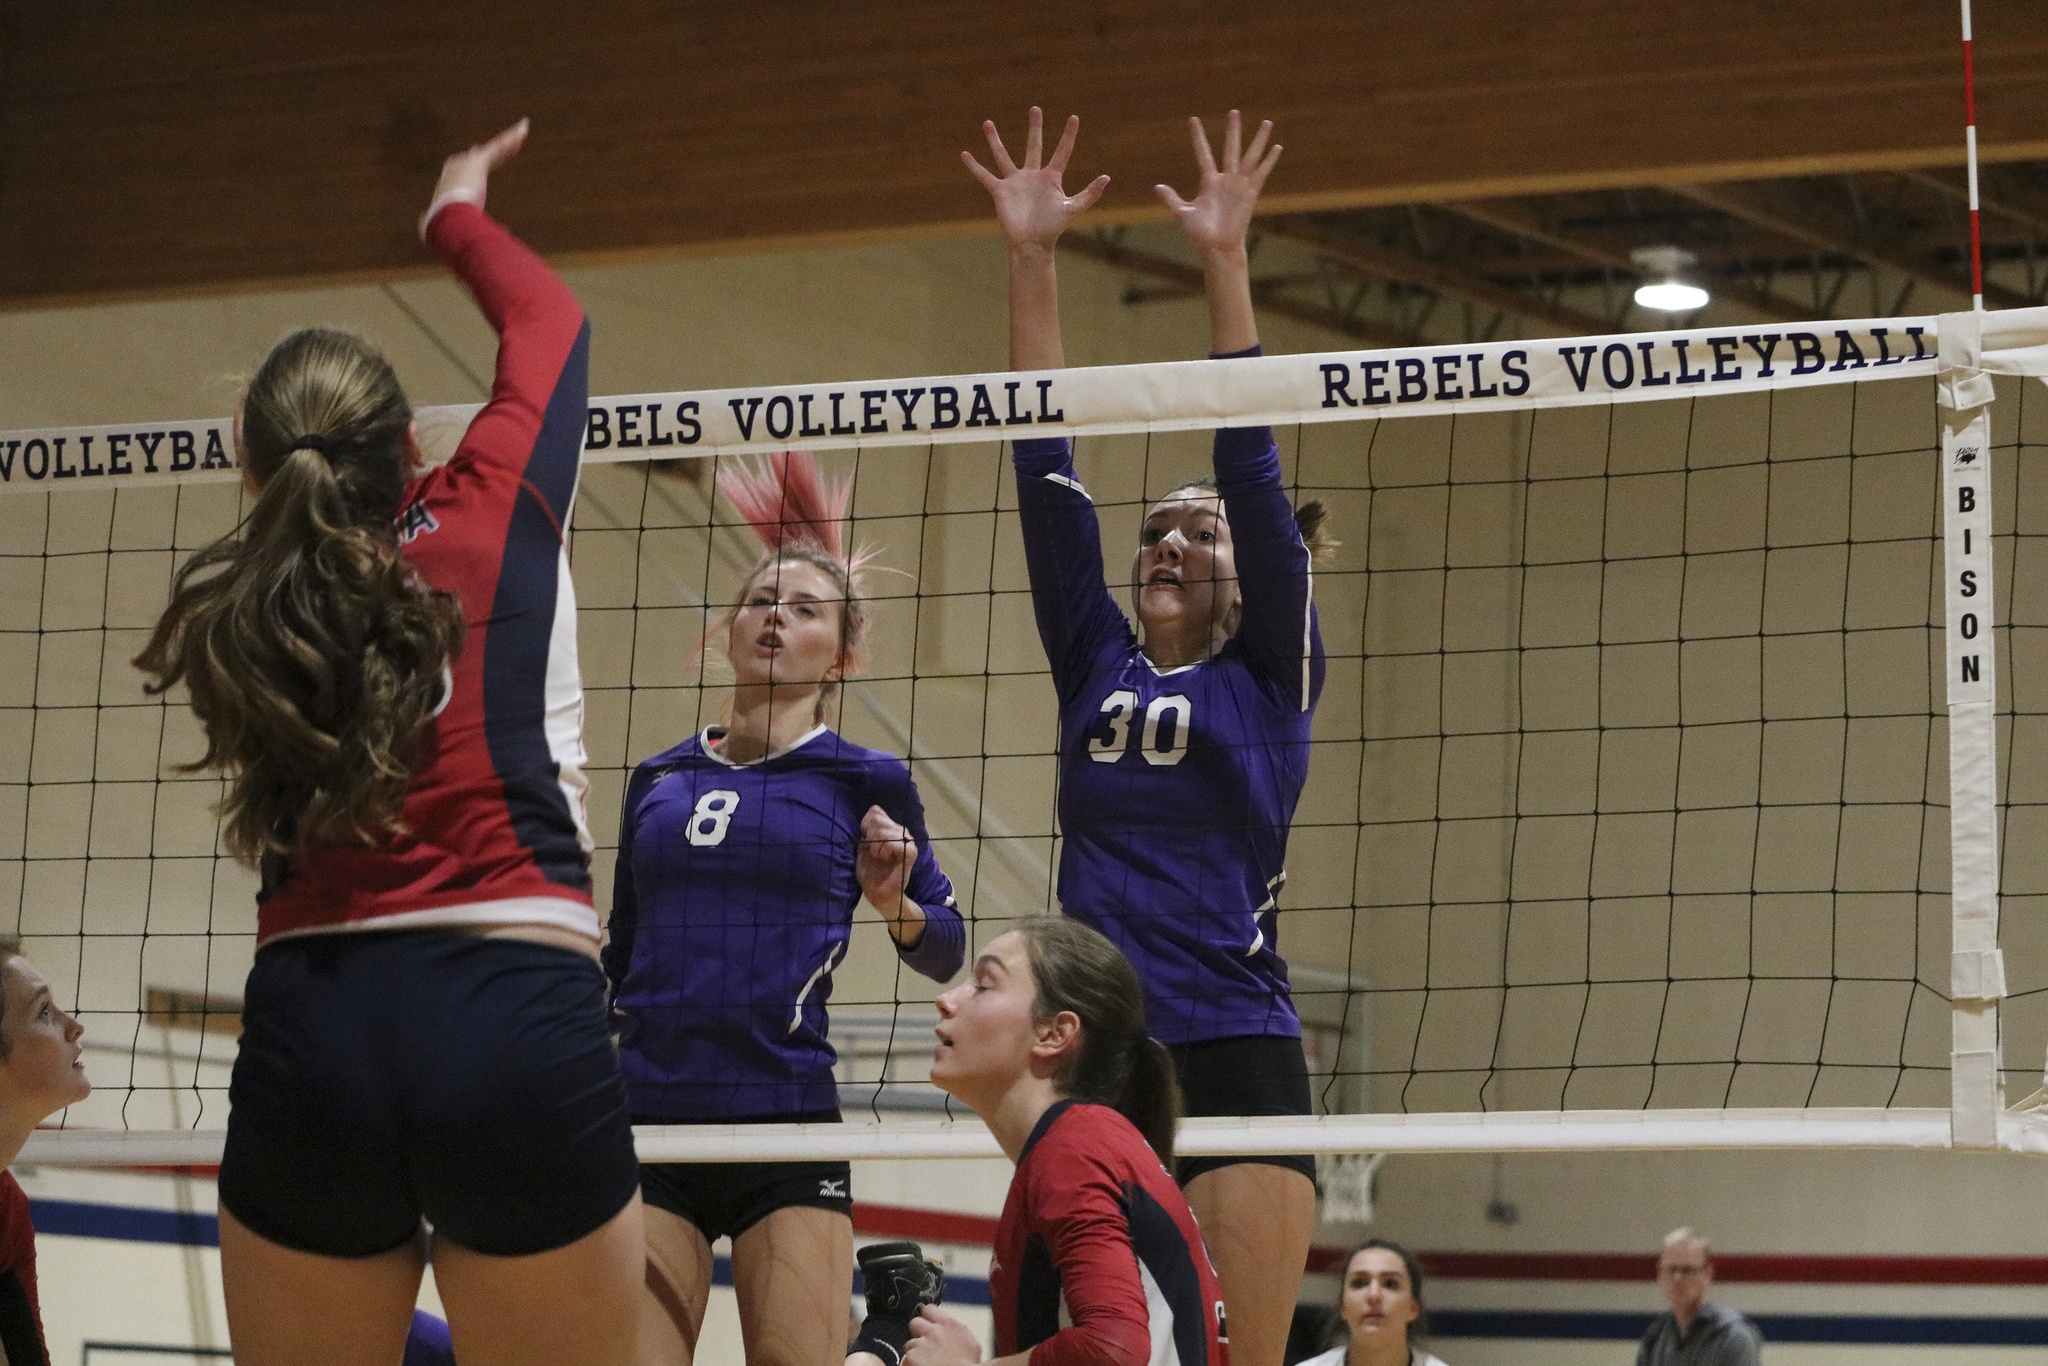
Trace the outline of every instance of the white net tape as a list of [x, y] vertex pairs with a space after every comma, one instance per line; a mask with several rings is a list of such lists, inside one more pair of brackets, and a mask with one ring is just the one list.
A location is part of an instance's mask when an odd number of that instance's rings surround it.
[[[2000, 819], [2032, 822], [2048, 754], [2032, 672], [2034, 536], [2027, 401], [2004, 403], [1991, 377], [2048, 374], [2048, 309], [2010, 312], [593, 399], [586, 458], [619, 463], [794, 447], [855, 450], [864, 523], [923, 556], [897, 656], [920, 662], [851, 691], [877, 741], [914, 758], [941, 857], [983, 930], [1050, 902], [1051, 812], [1017, 805], [1042, 789], [1052, 756], [998, 733], [1047, 690], [1024, 620], [996, 442], [1043, 433], [1099, 439], [1118, 457], [1089, 482], [1108, 517], [1143, 503], [1104, 495], [1196, 449], [1153, 434], [1273, 423], [1300, 489], [1331, 501], [1360, 556], [1316, 581], [1333, 662], [1284, 919], [1321, 1111], [1305, 1118], [1188, 1120], [1182, 1152], [1344, 1154], [1329, 1182], [1342, 1205], [1370, 1210], [1370, 1154], [1739, 1147], [2048, 1148], [2048, 1121], [2002, 1104], [2001, 1038], [2039, 1045], [2043, 963], [2008, 964], [1998, 925], [2001, 877], [2033, 896], [2038, 857], [1999, 847]], [[190, 717], [128, 699], [120, 667], [154, 614], [174, 558], [233, 525], [233, 478], [226, 420], [0, 433], [0, 489], [51, 495], [40, 504], [0, 499], [11, 613], [0, 626], [21, 684], [0, 697], [0, 793], [14, 800], [22, 927], [39, 959], [72, 957], [102, 1095], [34, 1139], [23, 1160], [121, 1164], [217, 1162], [231, 1040], [220, 1029], [250, 950], [246, 881], [211, 844], [211, 782], [164, 779]], [[705, 707], [661, 642], [691, 638], [724, 568], [711, 500], [641, 469], [588, 478], [575, 543], [600, 808], [620, 767], [672, 741], [636, 709]], [[848, 1124], [641, 1129], [642, 1156], [671, 1160], [987, 1157], [997, 1149], [972, 1119], [881, 1118], [944, 1108], [921, 1074], [928, 1022], [899, 979], [834, 1005]], [[1696, 754], [1748, 744], [1748, 794], [1700, 796]], [[1774, 596], [1801, 576], [1835, 577], [1844, 608], [1815, 628]], [[1679, 488], [1673, 548], [1649, 545], [1658, 488]], [[1472, 791], [1473, 756], [1512, 750], [1504, 788]], [[1735, 676], [1757, 699], [1729, 715], [1694, 710]], [[1858, 594], [1904, 598], [1905, 618], [1857, 623]], [[1601, 707], [1574, 721], [1567, 710], [1580, 660]], [[1918, 699], [1868, 701], [1900, 678], [1939, 670]], [[1658, 772], [1670, 792], [1632, 807], [1613, 793]], [[452, 436], [473, 408], [422, 410], [423, 427]], [[1665, 669], [1680, 700], [1667, 716], [1645, 702]], [[1714, 627], [1711, 617], [1753, 598], [1755, 626]], [[1512, 704], [1493, 722], [1453, 721], [1497, 694]], [[1495, 627], [1482, 609], [1505, 584], [1518, 605]], [[1916, 604], [1940, 575], [1946, 630]], [[1513, 507], [1491, 542], [1473, 510]], [[1557, 849], [1583, 840], [1579, 872], [1558, 873]], [[1782, 873], [1802, 857], [1827, 865], [1814, 882]], [[1555, 633], [1577, 611], [1590, 634]], [[120, 488], [118, 504], [72, 495]], [[1512, 687], [1484, 681], [1506, 659]], [[1828, 947], [1802, 959], [1809, 927]]]

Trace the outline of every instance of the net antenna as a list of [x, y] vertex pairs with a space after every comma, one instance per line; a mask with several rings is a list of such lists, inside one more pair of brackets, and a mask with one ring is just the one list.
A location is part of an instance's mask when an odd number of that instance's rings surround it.
[[1965, 131], [1971, 270], [1974, 312], [1983, 312], [1983, 274], [1981, 237], [1973, 43], [1972, 0], [1960, 0], [1966, 125]]

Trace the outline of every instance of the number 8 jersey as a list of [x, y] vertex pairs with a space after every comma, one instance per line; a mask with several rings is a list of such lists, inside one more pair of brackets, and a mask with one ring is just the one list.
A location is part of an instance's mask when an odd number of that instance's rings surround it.
[[864, 814], [876, 804], [907, 829], [919, 848], [903, 892], [926, 912], [924, 933], [898, 956], [912, 969], [942, 982], [958, 971], [965, 953], [965, 926], [929, 843], [921, 803], [905, 763], [891, 755], [856, 745], [820, 724], [785, 749], [756, 761], [736, 765], [705, 745], [717, 731], [695, 736], [637, 766], [624, 801], [610, 934], [603, 956], [621, 1022], [621, 1057], [631, 1113], [644, 1121], [747, 1121], [833, 1110], [839, 1104], [826, 1007], [862, 893], [855, 871]]
[[1285, 965], [1277, 950], [1275, 916], [1290, 823], [1308, 772], [1311, 717], [1324, 680], [1324, 656], [1311, 598], [1310, 560], [1285, 491], [1270, 428], [1222, 429], [1215, 438], [1215, 471], [1232, 537], [1242, 602], [1241, 627], [1213, 657], [1168, 671], [1153, 667], [1105, 581], [1099, 523], [1064, 440], [1023, 440], [1014, 445], [1021, 520], [1036, 619], [1059, 694], [1059, 812], [1064, 841], [1057, 886], [1063, 909], [1109, 936], [1131, 960], [1146, 990], [1149, 1031], [1167, 1045], [1255, 1035], [1300, 1036]]

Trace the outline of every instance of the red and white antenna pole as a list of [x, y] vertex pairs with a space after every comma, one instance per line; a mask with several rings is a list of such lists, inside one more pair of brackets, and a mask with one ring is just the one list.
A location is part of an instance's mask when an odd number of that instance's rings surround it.
[[1983, 276], [1980, 216], [1971, 0], [1961, 0], [1962, 41], [1966, 111], [1966, 152], [1971, 269], [1974, 311], [1983, 312]]

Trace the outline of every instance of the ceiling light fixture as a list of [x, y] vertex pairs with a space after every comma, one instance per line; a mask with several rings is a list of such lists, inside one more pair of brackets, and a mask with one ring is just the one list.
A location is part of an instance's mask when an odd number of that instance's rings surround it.
[[1646, 278], [1633, 294], [1634, 302], [1643, 308], [1670, 313], [1695, 312], [1709, 301], [1709, 293], [1688, 278], [1688, 274], [1697, 263], [1697, 258], [1690, 252], [1675, 246], [1661, 245], [1635, 249], [1630, 258]]

